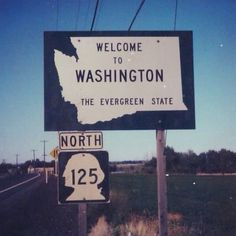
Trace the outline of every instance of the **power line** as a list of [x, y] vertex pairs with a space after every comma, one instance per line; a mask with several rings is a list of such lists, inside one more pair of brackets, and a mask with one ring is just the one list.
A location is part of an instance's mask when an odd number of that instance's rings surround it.
[[100, 0], [97, 0], [96, 3], [95, 11], [94, 12], [92, 24], [90, 30], [91, 32], [93, 30], [94, 24], [96, 17], [98, 7], [99, 1]]
[[139, 7], [136, 12], [130, 25], [128, 29], [128, 31], [130, 31], [133, 24], [137, 17], [137, 16], [139, 13], [144, 4], [145, 0], [142, 0], [142, 1], [139, 6]]
[[96, 23], [100, 21], [99, 20], [101, 13], [100, 15], [101, 11], [101, 10], [103, 6], [103, 0], [100, 0], [97, 11], [96, 22]]
[[174, 30], [176, 30], [177, 16], [178, 4], [178, 0], [176, 0], [175, 9], [174, 23]]
[[77, 27], [79, 18], [80, 4], [79, 0], [78, 0], [78, 4], [76, 16], [75, 25], [75, 30], [77, 30]]

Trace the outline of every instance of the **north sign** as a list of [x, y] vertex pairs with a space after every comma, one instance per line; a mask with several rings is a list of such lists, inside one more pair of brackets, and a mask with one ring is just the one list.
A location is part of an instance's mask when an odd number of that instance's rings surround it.
[[87, 150], [102, 149], [103, 147], [103, 137], [102, 132], [79, 132], [75, 131], [77, 132], [59, 132], [59, 146], [60, 150], [64, 151], [83, 150]]

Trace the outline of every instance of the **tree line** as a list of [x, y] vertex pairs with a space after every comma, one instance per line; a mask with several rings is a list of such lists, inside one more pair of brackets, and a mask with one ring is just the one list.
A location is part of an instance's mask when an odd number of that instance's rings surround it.
[[34, 160], [28, 160], [23, 163], [19, 164], [15, 164], [7, 163], [6, 162], [4, 159], [0, 165], [0, 176], [4, 174], [13, 174], [11, 175], [18, 174], [24, 174], [28, 172], [28, 167], [31, 166], [33, 167], [31, 168], [43, 168], [44, 166], [47, 167], [54, 167], [54, 161], [48, 162], [41, 161], [38, 159]]
[[[166, 173], [190, 173], [194, 174], [199, 173], [236, 173], [236, 153], [225, 149], [221, 149], [220, 151], [210, 150], [206, 152], [203, 152], [198, 155], [191, 150], [185, 153], [181, 152], [177, 152], [171, 147], [166, 146], [164, 154], [166, 158]], [[151, 172], [156, 166], [156, 158], [154, 157], [149, 161], [145, 165], [147, 172]]]
[[[171, 147], [167, 146], [165, 149], [164, 154], [166, 158], [166, 173], [184, 173], [188, 174], [205, 173], [236, 173], [236, 153], [225, 149], [221, 149], [220, 151], [210, 150], [206, 152], [203, 152], [198, 155], [191, 150], [187, 152], [177, 152]], [[35, 168], [40, 167], [54, 167], [54, 161], [48, 162], [41, 161], [37, 158], [35, 161], [29, 160], [17, 166], [17, 165], [6, 163], [4, 159], [0, 165], [0, 175], [9, 172], [9, 170], [14, 169], [21, 170], [21, 172], [27, 173], [27, 170], [30, 165]], [[149, 173], [156, 173], [156, 157], [154, 157], [150, 160], [145, 162], [142, 172]], [[118, 163], [109, 163], [110, 171], [116, 172]], [[141, 161], [124, 161], [119, 163], [129, 164], [140, 163], [144, 163]]]

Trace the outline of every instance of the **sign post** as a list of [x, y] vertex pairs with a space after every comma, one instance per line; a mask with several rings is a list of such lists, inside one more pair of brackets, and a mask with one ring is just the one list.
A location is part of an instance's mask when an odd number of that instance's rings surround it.
[[[92, 201], [108, 202], [108, 193], [105, 186], [108, 181], [102, 182], [106, 177], [105, 169], [97, 166], [103, 163], [97, 157], [98, 153], [74, 152], [77, 150], [98, 149], [102, 147], [102, 135], [93, 131], [100, 130], [156, 130], [157, 152], [157, 186], [158, 192], [159, 236], [167, 236], [167, 212], [166, 181], [164, 149], [165, 145], [164, 130], [171, 129], [195, 129], [194, 85], [193, 74], [193, 44], [191, 31], [142, 31], [60, 32], [44, 32], [44, 77], [45, 131], [71, 131], [60, 134], [60, 149], [74, 151], [71, 156], [67, 151], [59, 155], [59, 203], [79, 203], [81, 225], [87, 202]], [[75, 134], [73, 130], [90, 130], [90, 133], [82, 132]], [[91, 160], [91, 164], [86, 164], [84, 156]], [[85, 222], [80, 226], [81, 236], [85, 236], [82, 232]]]
[[85, 203], [79, 203], [78, 206], [78, 235], [81, 236], [87, 236], [87, 204]]
[[164, 154], [165, 142], [165, 131], [163, 130], [159, 130], [157, 131], [156, 131], [157, 151], [157, 185], [158, 205], [158, 209], [159, 229], [159, 236], [167, 236], [168, 234], [168, 230], [167, 232], [168, 227], [167, 216], [167, 201], [166, 172], [166, 159]]
[[55, 147], [50, 153], [50, 154], [55, 160], [54, 172], [55, 176], [58, 176], [58, 157], [60, 149], [57, 147]]
[[78, 236], [87, 236], [87, 203], [91, 202], [96, 203], [100, 202], [105, 203], [109, 201], [109, 178], [108, 153], [105, 151], [78, 151], [68, 152], [62, 151], [64, 152], [60, 152], [58, 160], [59, 171], [58, 176], [58, 203], [63, 204], [71, 203], [78, 204]]

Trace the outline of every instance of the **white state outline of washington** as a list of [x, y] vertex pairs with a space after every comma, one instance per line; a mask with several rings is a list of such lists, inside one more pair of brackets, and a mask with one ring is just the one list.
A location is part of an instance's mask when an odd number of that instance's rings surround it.
[[[140, 111], [159, 111], [182, 110], [187, 110], [182, 98], [181, 68], [180, 67], [179, 41], [178, 37], [115, 37], [111, 38], [103, 37], [71, 37], [71, 44], [75, 47], [78, 58], [78, 62], [74, 56], [69, 56], [64, 54], [58, 50], [54, 49], [54, 61], [58, 73], [60, 86], [62, 87], [61, 94], [64, 99], [77, 107], [77, 119], [80, 124], [93, 124], [99, 122], [109, 121], [126, 115], [130, 115]], [[150, 68], [155, 69], [158, 63], [164, 71], [164, 82], [144, 82], [140, 83], [136, 82], [116, 83], [99, 83], [93, 82], [78, 84], [75, 71], [81, 69], [89, 69], [93, 70], [100, 69], [109, 69], [113, 70], [120, 69], [131, 69]], [[120, 42], [146, 42], [142, 45], [145, 46], [142, 52], [138, 53], [123, 52], [121, 53], [107, 52], [101, 53], [96, 51], [96, 42], [117, 42], [117, 40]], [[144, 98], [144, 105], [119, 105], [101, 105], [100, 98]], [[156, 97], [173, 97], [173, 105], [151, 105], [151, 100]], [[93, 99], [95, 105], [82, 105], [82, 98]], [[114, 64], [114, 56], [121, 56], [124, 62], [120, 65]], [[162, 44], [156, 46], [157, 38]], [[145, 66], [142, 62], [151, 62]], [[152, 49], [155, 45], [157, 49]], [[162, 55], [161, 59], [158, 55]]]

